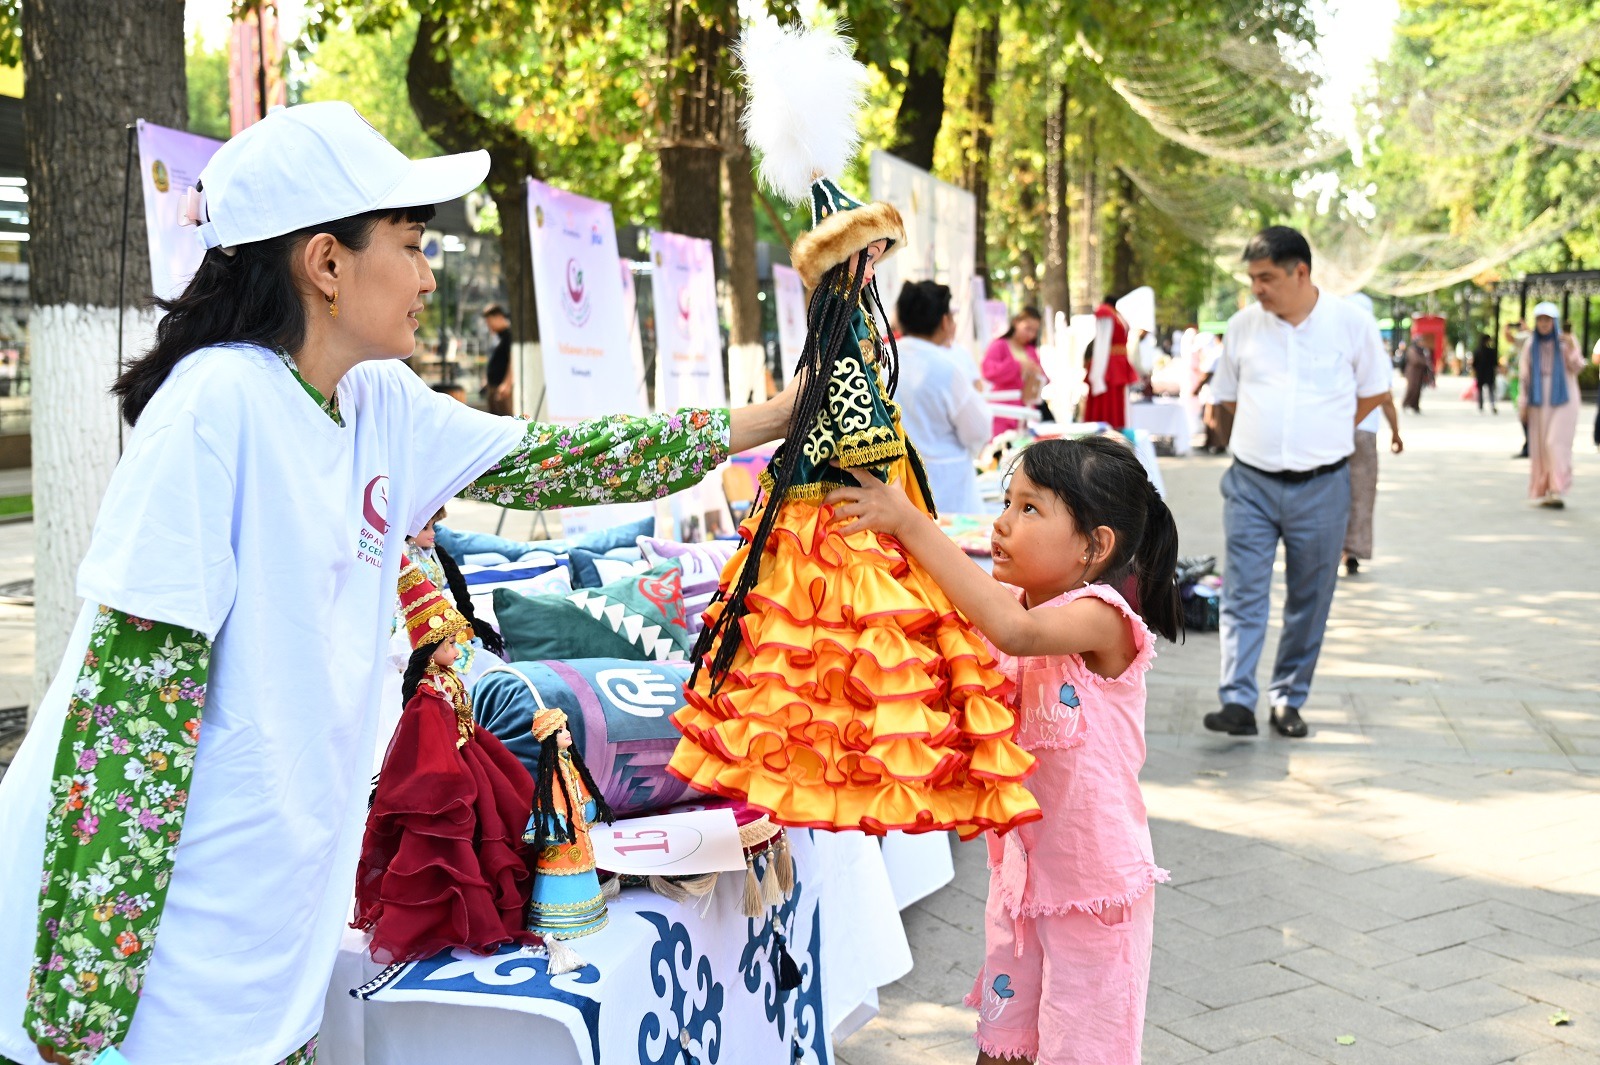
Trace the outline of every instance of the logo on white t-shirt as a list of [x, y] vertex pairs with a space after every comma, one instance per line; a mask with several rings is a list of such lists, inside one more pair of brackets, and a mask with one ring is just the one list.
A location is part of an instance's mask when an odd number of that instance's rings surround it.
[[363, 493], [363, 520], [357, 554], [359, 560], [378, 567], [382, 565], [384, 537], [389, 528], [387, 520], [388, 497], [387, 492], [389, 478], [385, 475], [377, 475], [368, 482]]

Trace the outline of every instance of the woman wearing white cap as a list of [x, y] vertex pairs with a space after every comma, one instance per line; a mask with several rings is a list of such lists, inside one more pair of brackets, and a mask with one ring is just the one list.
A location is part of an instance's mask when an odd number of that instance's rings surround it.
[[1519, 353], [1519, 413], [1527, 428], [1530, 465], [1529, 498], [1544, 507], [1564, 508], [1564, 495], [1570, 490], [1573, 476], [1572, 455], [1580, 404], [1577, 374], [1582, 367], [1582, 355], [1574, 338], [1559, 329], [1560, 310], [1553, 302], [1541, 302], [1535, 306], [1535, 329], [1522, 343]]
[[263, 1065], [312, 1062], [324, 996], [352, 895], [391, 606], [405, 539], [458, 492], [528, 509], [657, 497], [700, 480], [727, 454], [782, 435], [793, 394], [742, 411], [686, 410], [654, 418], [606, 418], [566, 428], [483, 415], [428, 389], [405, 365], [424, 298], [435, 286], [418, 243], [433, 204], [465, 195], [485, 178], [486, 152], [409, 162], [345, 103], [320, 103], [280, 110], [223, 146], [205, 169], [189, 210], [209, 251], [187, 290], [167, 307], [153, 346], [115, 385], [133, 432], [105, 496], [77, 589], [86, 602], [62, 666], [0, 790], [0, 1055], [24, 1063], [128, 1059], [134, 1065]]

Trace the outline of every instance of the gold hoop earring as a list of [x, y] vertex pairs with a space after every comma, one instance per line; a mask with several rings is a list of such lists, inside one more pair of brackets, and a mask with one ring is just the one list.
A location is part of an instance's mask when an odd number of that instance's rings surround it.
[[328, 303], [328, 310], [331, 318], [336, 320], [339, 316], [338, 299], [338, 292], [336, 288], [333, 293], [324, 297]]

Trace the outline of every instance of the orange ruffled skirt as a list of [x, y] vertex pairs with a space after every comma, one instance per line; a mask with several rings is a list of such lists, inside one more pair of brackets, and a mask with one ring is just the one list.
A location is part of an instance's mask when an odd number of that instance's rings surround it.
[[[683, 735], [667, 770], [701, 791], [742, 800], [784, 825], [875, 834], [956, 829], [964, 840], [990, 828], [1001, 832], [1043, 816], [1023, 782], [1035, 760], [1012, 741], [1018, 721], [1002, 700], [1007, 686], [986, 647], [924, 570], [890, 537], [864, 532], [845, 537], [829, 529], [831, 508], [806, 500], [790, 500], [770, 534], [742, 624], [743, 645], [715, 695], [709, 670], [703, 669], [673, 721]], [[760, 512], [740, 526], [746, 541], [721, 574], [723, 591], [738, 580]], [[725, 608], [719, 600], [708, 611], [708, 624]], [[900, 478], [915, 497], [914, 479]]]

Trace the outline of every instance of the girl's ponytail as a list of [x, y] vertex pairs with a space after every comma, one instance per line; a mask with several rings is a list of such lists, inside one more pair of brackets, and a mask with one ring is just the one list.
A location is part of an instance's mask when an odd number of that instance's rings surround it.
[[1150, 627], [1169, 641], [1177, 641], [1183, 629], [1182, 603], [1177, 583], [1178, 532], [1175, 520], [1169, 508], [1152, 483], [1146, 480], [1146, 525], [1133, 559], [1140, 613]]

